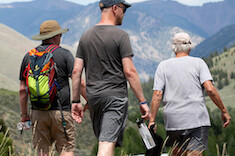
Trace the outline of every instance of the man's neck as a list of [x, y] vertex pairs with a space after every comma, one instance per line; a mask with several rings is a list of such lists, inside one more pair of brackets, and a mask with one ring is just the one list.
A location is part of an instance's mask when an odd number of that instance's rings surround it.
[[116, 24], [115, 23], [115, 19], [113, 15], [114, 14], [112, 14], [109, 12], [103, 12], [101, 15], [101, 19], [99, 23], [96, 25], [111, 25], [115, 26]]
[[175, 53], [176, 55], [176, 57], [180, 57], [189, 56], [189, 53], [185, 52], [179, 52]]
[[53, 44], [54, 45], [58, 45], [58, 43], [53, 40], [44, 40], [46, 41], [42, 41], [42, 45], [48, 45]]
[[111, 25], [115, 26], [116, 25], [109, 21], [100, 21], [100, 22], [95, 25]]

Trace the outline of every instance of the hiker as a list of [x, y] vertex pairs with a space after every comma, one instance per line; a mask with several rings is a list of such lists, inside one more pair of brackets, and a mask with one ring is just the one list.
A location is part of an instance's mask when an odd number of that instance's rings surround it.
[[85, 32], [81, 38], [78, 46], [72, 78], [73, 80], [73, 96], [72, 113], [76, 122], [81, 122], [82, 116], [79, 114], [84, 110], [80, 102], [80, 83], [83, 67], [85, 68], [86, 84], [86, 93], [88, 101], [88, 107], [90, 112], [90, 116], [93, 124], [93, 130], [99, 142], [98, 145], [98, 156], [112, 156], [115, 146], [121, 146], [123, 139], [123, 134], [126, 123], [128, 104], [127, 81], [129, 82], [130, 86], [138, 99], [140, 103], [140, 109], [142, 113], [142, 118], [148, 119], [149, 115], [149, 108], [145, 99], [137, 72], [132, 60], [133, 54], [128, 34], [115, 26], [121, 25], [126, 11], [131, 5], [123, 0], [100, 0], [99, 5], [101, 12], [101, 19], [99, 23]]
[[149, 123], [149, 127], [154, 124], [155, 118], [160, 105], [161, 100], [163, 95], [163, 102], [164, 124], [169, 138], [166, 145], [176, 147], [173, 151], [173, 155], [181, 155], [183, 151], [188, 155], [197, 155], [202, 156], [203, 151], [207, 148], [208, 140], [208, 130], [211, 125], [209, 115], [205, 103], [205, 97], [204, 90], [221, 111], [221, 115], [224, 128], [228, 126], [231, 118], [219, 95], [212, 82], [213, 80], [207, 65], [201, 58], [191, 57], [189, 55], [192, 45], [190, 37], [187, 33], [182, 32], [174, 35], [172, 42], [172, 48], [176, 57], [160, 62], [155, 73], [154, 82], [153, 93], [151, 105], [151, 113]]
[[[34, 148], [38, 150], [38, 155], [43, 156], [48, 156], [50, 148], [55, 141], [55, 148], [61, 156], [73, 156], [75, 148], [75, 126], [71, 114], [70, 90], [69, 83], [69, 77], [71, 77], [74, 64], [74, 57], [70, 51], [59, 46], [61, 40], [62, 34], [66, 33], [69, 29], [62, 29], [57, 21], [53, 20], [47, 20], [40, 25], [40, 34], [33, 36], [32, 39], [37, 40], [42, 40], [42, 44], [37, 47], [26, 54], [22, 62], [20, 73], [20, 88], [19, 92], [21, 111], [21, 121], [24, 122], [31, 119], [33, 134], [33, 142]], [[32, 106], [31, 115], [29, 115], [27, 102], [28, 96], [30, 97], [31, 105]], [[82, 82], [82, 87], [85, 92], [85, 84]], [[85, 95], [83, 91], [82, 95]]]

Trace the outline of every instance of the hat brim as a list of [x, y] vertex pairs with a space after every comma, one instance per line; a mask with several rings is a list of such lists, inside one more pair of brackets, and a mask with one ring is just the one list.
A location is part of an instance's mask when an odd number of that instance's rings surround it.
[[127, 2], [123, 2], [123, 3], [126, 7], [127, 8], [131, 7], [132, 5], [131, 4]]
[[48, 34], [44, 35], [39, 34], [32, 37], [33, 40], [45, 40], [53, 37], [59, 34], [63, 34], [67, 32], [69, 29], [59, 29], [59, 30], [52, 32]]

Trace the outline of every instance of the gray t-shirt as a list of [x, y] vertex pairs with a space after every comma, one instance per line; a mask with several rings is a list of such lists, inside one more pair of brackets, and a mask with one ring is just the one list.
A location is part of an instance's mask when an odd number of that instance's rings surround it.
[[81, 37], [77, 51], [76, 57], [83, 59], [85, 68], [86, 76], [86, 94], [89, 100], [90, 98], [110, 96], [116, 96], [127, 97], [127, 82], [123, 71], [122, 60], [124, 57], [133, 56], [132, 48], [130, 42], [128, 34], [122, 30], [114, 26], [110, 25], [98, 25], [91, 28], [82, 35], [84, 36]]
[[157, 69], [155, 74], [154, 85], [153, 90], [158, 90], [163, 92], [164, 119], [166, 130], [181, 130], [194, 128], [202, 126], [210, 126], [210, 121], [208, 112], [205, 103], [203, 83], [208, 80], [212, 81], [212, 77], [208, 68], [206, 64], [202, 59], [194, 57], [188, 56], [184, 56], [186, 57], [173, 58], [163, 61], [159, 65]]

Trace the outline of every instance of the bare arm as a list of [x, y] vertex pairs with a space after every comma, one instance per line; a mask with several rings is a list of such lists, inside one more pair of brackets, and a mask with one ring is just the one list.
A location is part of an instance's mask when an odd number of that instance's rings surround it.
[[[73, 72], [72, 77], [72, 88], [73, 94], [72, 92], [73, 101], [79, 101], [80, 99], [81, 82], [81, 77], [84, 65], [83, 59], [77, 58], [75, 60]], [[73, 119], [78, 123], [80, 123], [82, 122], [83, 114], [83, 108], [81, 102], [77, 102], [79, 103], [72, 103], [72, 107], [71, 111]], [[84, 88], [84, 83], [83, 86]]]
[[[140, 81], [138, 74], [132, 60], [132, 59], [131, 55], [130, 57], [126, 57], [122, 59], [123, 68], [125, 76], [129, 83], [131, 88], [133, 91], [135, 95], [139, 101], [140, 102], [145, 102], [146, 100], [144, 96]], [[143, 115], [142, 118], [147, 119], [149, 118], [149, 108], [147, 104], [148, 103], [140, 105], [140, 109]]]
[[224, 123], [223, 127], [225, 128], [226, 127], [229, 125], [231, 118], [229, 114], [220, 97], [218, 92], [214, 86], [213, 85], [211, 81], [205, 81], [203, 85], [207, 93], [211, 99], [217, 106], [221, 111], [221, 117]]
[[[79, 80], [81, 81], [80, 84], [81, 82], [80, 88], [80, 93], [84, 98], [87, 102], [86, 91], [86, 86], [85, 82], [82, 78], [79, 72], [82, 72], [83, 68], [79, 68], [79, 64], [82, 62], [76, 61], [74, 65], [74, 68], [73, 73], [71, 79], [72, 77], [72, 86], [74, 90], [73, 89], [73, 94], [75, 89], [77, 91], [79, 91], [78, 89], [79, 85], [77, 84], [79, 84]], [[77, 99], [81, 99], [77, 96], [75, 96], [79, 94], [77, 93], [76, 93], [74, 94], [73, 95], [73, 100]], [[83, 60], [82, 63], [83, 65]]]
[[162, 92], [160, 91], [155, 90], [153, 93], [151, 104], [150, 118], [148, 127], [150, 128], [151, 125], [155, 124], [155, 118], [157, 114], [158, 110], [160, 106], [160, 104], [162, 97]]
[[26, 90], [25, 81], [21, 80], [20, 82], [19, 97], [20, 102], [21, 114], [21, 121], [24, 122], [31, 119], [29, 117], [27, 110], [28, 112], [28, 102], [27, 104], [28, 96]]
[[81, 86], [80, 90], [81, 94], [86, 101], [87, 101], [86, 92], [86, 85], [84, 80], [83, 79], [82, 77], [81, 80]]

